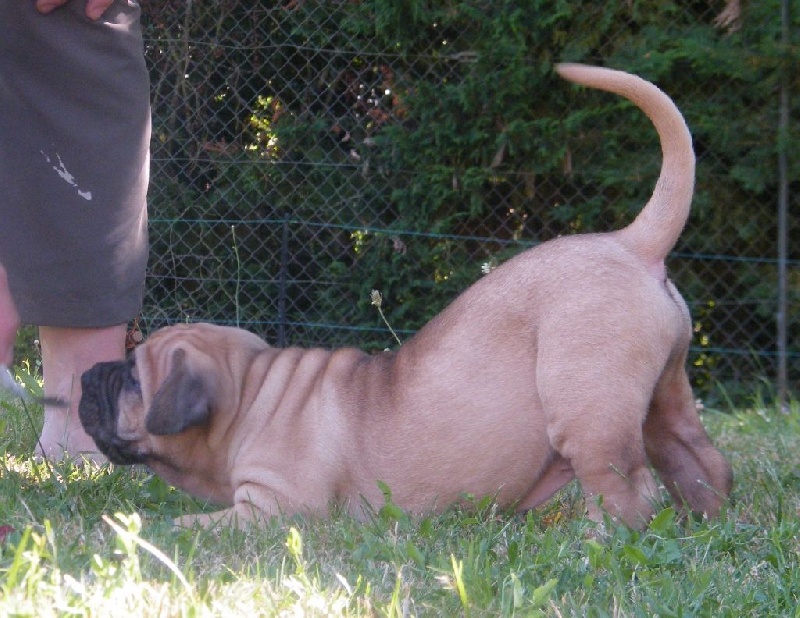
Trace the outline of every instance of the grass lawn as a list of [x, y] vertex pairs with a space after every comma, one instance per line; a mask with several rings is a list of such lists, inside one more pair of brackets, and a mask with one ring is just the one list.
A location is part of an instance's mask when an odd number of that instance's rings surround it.
[[475, 501], [475, 510], [454, 510], [435, 517], [410, 517], [389, 503], [366, 525], [339, 513], [327, 520], [287, 519], [273, 521], [268, 528], [244, 532], [175, 530], [170, 518], [205, 507], [141, 469], [41, 463], [31, 457], [42, 410], [12, 401], [0, 401], [0, 616], [343, 616], [800, 616], [800, 404], [787, 416], [758, 404], [749, 410], [704, 411], [704, 420], [717, 445], [730, 457], [736, 474], [732, 503], [720, 520], [678, 522], [667, 504], [644, 533], [612, 527], [608, 538], [592, 541], [576, 485], [572, 484], [543, 509], [523, 516], [497, 511], [489, 501]]

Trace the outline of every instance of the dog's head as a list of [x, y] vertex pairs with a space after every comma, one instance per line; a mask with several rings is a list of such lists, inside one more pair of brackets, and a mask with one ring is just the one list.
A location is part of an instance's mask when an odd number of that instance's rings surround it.
[[79, 415], [84, 428], [99, 448], [113, 463], [124, 464], [148, 463], [195, 450], [202, 433], [208, 429], [222, 402], [236, 386], [233, 382], [245, 358], [268, 346], [254, 335], [237, 329], [201, 324], [169, 326], [154, 334], [125, 361], [99, 363], [83, 374]]

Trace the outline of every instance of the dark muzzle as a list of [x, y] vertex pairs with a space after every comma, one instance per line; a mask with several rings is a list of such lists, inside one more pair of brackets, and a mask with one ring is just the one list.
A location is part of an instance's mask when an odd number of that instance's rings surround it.
[[119, 362], [105, 362], [96, 364], [81, 376], [82, 396], [79, 405], [79, 417], [86, 432], [91, 436], [102, 453], [113, 463], [123, 465], [130, 465], [144, 462], [143, 458], [136, 452], [133, 442], [119, 438], [116, 433], [118, 421], [120, 394], [126, 389], [140, 389], [132, 373], [132, 360]]

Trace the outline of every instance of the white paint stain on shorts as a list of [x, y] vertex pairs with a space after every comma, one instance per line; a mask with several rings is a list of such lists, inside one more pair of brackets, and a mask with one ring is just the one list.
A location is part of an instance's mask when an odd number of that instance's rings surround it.
[[54, 164], [50, 156], [43, 151], [40, 151], [46, 161], [59, 176], [68, 184], [76, 189], [78, 195], [87, 201], [92, 201], [92, 192], [90, 191], [82, 190], [78, 185], [73, 175], [68, 171], [59, 154], [60, 153], [55, 153], [58, 165]]

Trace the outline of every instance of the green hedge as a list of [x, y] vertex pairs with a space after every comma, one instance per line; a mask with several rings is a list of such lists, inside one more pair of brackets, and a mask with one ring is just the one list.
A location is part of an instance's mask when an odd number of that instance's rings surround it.
[[[780, 47], [779, 0], [747, 3], [738, 28], [720, 28], [713, 22], [723, 3], [650, 1], [576, 3], [557, 1], [376, 2], [300, 2], [268, 8], [231, 0], [205, 3], [186, 20], [176, 2], [148, 2], [149, 54], [153, 68], [157, 168], [151, 193], [156, 235], [150, 303], [154, 314], [180, 320], [183, 303], [194, 303], [190, 318], [239, 321], [276, 338], [276, 298], [283, 297], [281, 316], [291, 327], [279, 337], [287, 343], [384, 347], [392, 342], [370, 300], [370, 290], [381, 289], [388, 321], [399, 331], [413, 332], [489, 267], [528, 245], [562, 234], [619, 228], [637, 214], [652, 190], [661, 163], [657, 138], [648, 120], [631, 105], [611, 95], [577, 88], [558, 79], [551, 68], [556, 61], [579, 61], [629, 70], [655, 82], [675, 99], [692, 129], [698, 158], [697, 192], [692, 217], [672, 260], [676, 281], [693, 308], [698, 333], [695, 382], [707, 386], [715, 379], [753, 379], [753, 364], [717, 375], [721, 350], [765, 350], [763, 370], [769, 374], [774, 341], [777, 163], [778, 87], [784, 70], [797, 91], [797, 50]], [[233, 238], [229, 223], [238, 221], [239, 258], [230, 259]], [[364, 331], [314, 330], [314, 324], [344, 324]], [[159, 257], [194, 252], [200, 255], [181, 264]], [[791, 295], [796, 307], [800, 282], [794, 262]], [[792, 155], [790, 178], [800, 178], [800, 161]], [[793, 321], [792, 346], [797, 353], [800, 325]], [[206, 272], [201, 263], [210, 260], [224, 275]], [[791, 125], [790, 145], [800, 138], [797, 122]], [[800, 259], [800, 242], [790, 242], [794, 260]], [[232, 147], [208, 149], [208, 142]], [[791, 240], [800, 240], [796, 222]]]

